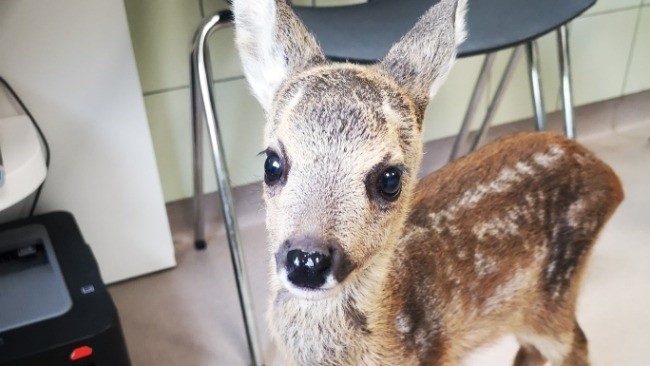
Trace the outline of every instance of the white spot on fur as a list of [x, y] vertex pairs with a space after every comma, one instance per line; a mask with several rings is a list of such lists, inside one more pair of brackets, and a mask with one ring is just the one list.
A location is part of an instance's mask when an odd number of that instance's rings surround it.
[[519, 228], [517, 221], [522, 216], [524, 216], [525, 209], [515, 207], [509, 209], [503, 217], [495, 217], [488, 221], [482, 222], [474, 225], [472, 231], [479, 240], [483, 240], [487, 235], [500, 239], [510, 236], [513, 236], [519, 234]]
[[474, 254], [474, 267], [476, 271], [479, 276], [484, 276], [496, 272], [498, 269], [496, 261], [492, 259], [485, 257], [481, 252], [477, 251]]
[[517, 183], [521, 181], [522, 180], [521, 175], [517, 173], [518, 172], [514, 170], [507, 167], [502, 169], [497, 179], [498, 182], [509, 183]]
[[582, 223], [581, 220], [586, 207], [586, 203], [584, 198], [580, 198], [571, 204], [568, 209], [567, 214], [567, 220], [569, 225], [573, 227], [578, 227]]
[[524, 197], [529, 207], [531, 207], [531, 208], [535, 206], [535, 201], [533, 197], [530, 193], [527, 193]]
[[556, 266], [556, 262], [555, 261], [551, 261], [548, 266], [546, 270], [546, 275], [547, 279], [550, 279], [552, 276]]
[[[404, 228], [405, 235], [400, 238], [400, 243], [407, 243], [411, 241], [421, 235], [425, 235], [428, 234], [428, 230], [424, 228], [418, 226], [410, 225], [409, 225]], [[396, 248], [400, 249], [404, 249], [405, 245], [400, 245]]]
[[584, 155], [576, 153], [575, 152], [572, 156], [579, 165], [583, 166], [586, 164], [587, 160], [587, 159]]
[[497, 286], [494, 293], [488, 298], [484, 304], [483, 310], [482, 312], [484, 315], [492, 313], [503, 305], [510, 302], [517, 294], [521, 290], [529, 286], [529, 284], [532, 280], [533, 272], [535, 271], [530, 270], [526, 271], [522, 270], [518, 270], [508, 281]]
[[399, 124], [402, 120], [402, 116], [396, 111], [392, 108], [390, 104], [388, 99], [384, 99], [383, 103], [382, 104], [382, 111], [386, 119], [388, 127], [389, 126], [397, 127]]
[[524, 162], [517, 162], [515, 166], [516, 171], [524, 175], [531, 175], [535, 174], [535, 171], [528, 163]]
[[401, 335], [405, 335], [411, 332], [413, 324], [412, 323], [410, 316], [402, 312], [400, 312], [396, 317], [395, 321], [395, 325], [396, 329]]
[[444, 210], [430, 214], [431, 221], [430, 225], [432, 229], [441, 234], [445, 227], [442, 222], [447, 222], [455, 219], [457, 213], [465, 209], [476, 205], [486, 197], [491, 194], [509, 191], [515, 185], [521, 182], [526, 175], [534, 175], [536, 171], [525, 162], [519, 162], [515, 165], [515, 169], [508, 167], [503, 168], [499, 173], [494, 181], [486, 184], [479, 184], [473, 189], [468, 190], [464, 192], [456, 204], [451, 206]]
[[474, 227], [472, 227], [472, 231], [480, 241], [484, 239], [486, 235], [491, 234], [492, 230], [496, 232], [496, 230], [493, 226], [488, 223], [482, 222], [482, 223], [474, 225]]
[[560, 146], [556, 145], [551, 145], [549, 151], [544, 153], [540, 152], [534, 154], [533, 157], [534, 162], [544, 168], [549, 168], [555, 164], [559, 159], [560, 157], [564, 155], [564, 150]]
[[518, 227], [509, 222], [497, 218], [487, 222], [479, 223], [472, 228], [472, 231], [476, 236], [479, 240], [483, 240], [487, 235], [492, 236], [498, 238], [502, 238], [508, 235], [512, 235], [516, 233]]
[[534, 261], [537, 265], [541, 265], [544, 259], [546, 258], [547, 254], [547, 245], [545, 242], [544, 244], [537, 246], [534, 251]]
[[585, 223], [584, 226], [585, 227], [587, 232], [593, 232], [596, 230], [596, 226], [597, 228], [599, 222], [596, 220], [592, 220], [592, 221]]
[[455, 214], [457, 210], [444, 210], [436, 213], [435, 212], [430, 214], [429, 217], [431, 221], [430, 224], [431, 228], [438, 233], [442, 233], [442, 232], [447, 226], [442, 223], [448, 221], [455, 219], [454, 213]]
[[427, 332], [423, 327], [419, 327], [415, 332], [415, 343], [417, 347], [418, 352], [422, 355], [424, 355], [424, 351], [428, 349], [430, 345], [430, 341]]
[[285, 114], [288, 114], [292, 112], [295, 107], [299, 104], [302, 99], [304, 95], [304, 87], [302, 87], [296, 91], [295, 94], [292, 95], [285, 108]]
[[575, 267], [571, 267], [569, 268], [568, 268], [564, 276], [564, 279], [568, 279], [572, 276], [573, 272], [575, 269]]

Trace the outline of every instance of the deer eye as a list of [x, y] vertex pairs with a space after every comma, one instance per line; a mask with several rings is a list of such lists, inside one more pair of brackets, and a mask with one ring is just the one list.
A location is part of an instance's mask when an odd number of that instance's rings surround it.
[[393, 201], [397, 199], [401, 192], [401, 176], [402, 172], [396, 167], [389, 167], [380, 173], [378, 177], [378, 190], [380, 195], [385, 199], [389, 201]]
[[282, 176], [284, 169], [283, 163], [281, 158], [275, 153], [269, 152], [265, 161], [264, 165], [265, 177], [265, 181], [267, 185], [272, 185], [278, 181]]

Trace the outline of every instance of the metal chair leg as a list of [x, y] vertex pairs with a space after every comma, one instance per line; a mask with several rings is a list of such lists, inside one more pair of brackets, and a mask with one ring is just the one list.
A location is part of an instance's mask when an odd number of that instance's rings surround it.
[[203, 103], [198, 86], [198, 73], [197, 66], [194, 61], [194, 55], [192, 55], [192, 62], [190, 63], [192, 83], [191, 87], [192, 109], [192, 137], [193, 159], [193, 185], [194, 189], [193, 204], [194, 232], [194, 244], [196, 249], [201, 250], [206, 248], [205, 231], [205, 222], [203, 198], [204, 198], [203, 181], [203, 124], [205, 119], [202, 112], [203, 108]]
[[570, 69], [569, 44], [568, 41], [568, 29], [566, 24], [559, 27], [557, 31], [557, 35], [559, 52], [559, 58], [561, 73], [563, 106], [565, 127], [565, 133], [568, 138], [575, 139], [576, 135], [575, 130], [573, 105], [571, 84]]
[[460, 154], [464, 150], [464, 146], [468, 136], [470, 127], [479, 102], [486, 88], [487, 79], [496, 55], [496, 53], [488, 53], [485, 57], [468, 106], [458, 135], [457, 136], [451, 152], [449, 161], [455, 160]]
[[541, 79], [539, 73], [539, 54], [536, 40], [526, 43], [526, 51], [528, 66], [530, 85], [536, 122], [536, 128], [539, 132], [545, 130], [546, 126], [546, 117], [541, 86]]
[[522, 52], [523, 46], [517, 46], [512, 52], [505, 70], [499, 83], [494, 96], [489, 106], [483, 121], [472, 145], [470, 146], [472, 151], [476, 149], [482, 142], [488, 129], [490, 126], [495, 113], [500, 103], [506, 87], [511, 78], [517, 62]]
[[[257, 330], [255, 326], [251, 298], [240, 241], [227, 167], [213, 99], [211, 64], [207, 44], [208, 37], [216, 30], [232, 25], [233, 21], [232, 11], [226, 10], [205, 19], [198, 29], [195, 35], [191, 55], [192, 85], [193, 107], [197, 109], [193, 111], [194, 121], [194, 157], [201, 157], [200, 148], [201, 129], [200, 120], [204, 120], [207, 125], [214, 167], [216, 172], [224, 219], [237, 286], [249, 350], [253, 365], [262, 365], [262, 359], [258, 341]], [[200, 212], [195, 218], [197, 225], [203, 220], [201, 200], [202, 191], [197, 191], [195, 195], [195, 202], [201, 206], [194, 209], [195, 213]], [[202, 172], [195, 172], [195, 179], [202, 179]], [[202, 161], [195, 161], [194, 165], [195, 169], [200, 165]], [[195, 187], [202, 187], [202, 182], [195, 182]]]

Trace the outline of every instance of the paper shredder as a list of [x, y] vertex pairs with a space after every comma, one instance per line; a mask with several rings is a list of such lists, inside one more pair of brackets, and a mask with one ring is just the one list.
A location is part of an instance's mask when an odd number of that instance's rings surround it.
[[0, 225], [0, 366], [61, 366], [66, 365], [89, 366], [130, 366], [129, 359], [116, 308], [100, 276], [97, 264], [72, 215], [65, 212], [55, 212]]

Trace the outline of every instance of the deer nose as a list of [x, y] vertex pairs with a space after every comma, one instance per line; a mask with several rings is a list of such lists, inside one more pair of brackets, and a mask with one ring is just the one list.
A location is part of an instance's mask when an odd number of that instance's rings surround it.
[[331, 289], [347, 277], [355, 267], [339, 242], [334, 239], [327, 239], [314, 235], [300, 235], [289, 238], [285, 241], [274, 255], [278, 272], [284, 272], [283, 276], [294, 286], [306, 289]]
[[288, 251], [286, 257], [286, 269], [288, 278], [295, 286], [310, 288], [318, 288], [325, 284], [327, 277], [331, 272], [332, 264], [332, 257], [329, 249], [313, 249], [306, 251], [296, 249]]

